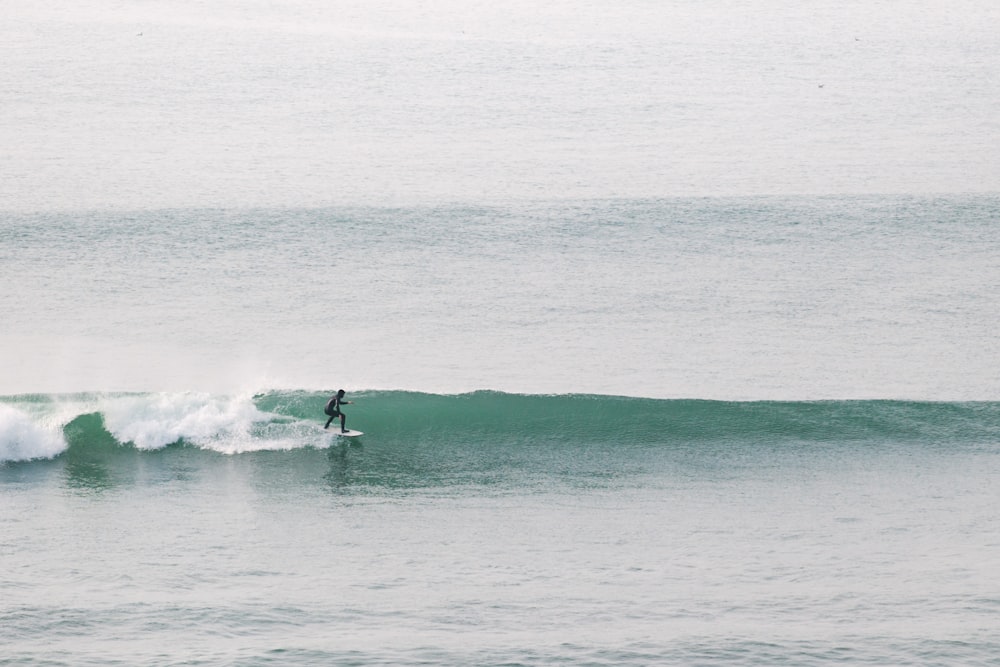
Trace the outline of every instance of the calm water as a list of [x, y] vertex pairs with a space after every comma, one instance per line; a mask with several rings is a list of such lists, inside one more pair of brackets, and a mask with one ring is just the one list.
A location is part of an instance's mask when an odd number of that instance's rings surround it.
[[[1000, 350], [995, 331], [1000, 315], [999, 9], [981, 1], [884, 5], [760, 2], [401, 6], [389, 3], [79, 3], [68, 9], [16, 1], [5, 6], [0, 29], [0, 556], [0, 664], [77, 665], [581, 664], [594, 665], [999, 665]], [[339, 386], [349, 391], [348, 425], [366, 433], [348, 444], [321, 430], [322, 403]]]
[[985, 196], [685, 199], [394, 208], [7, 214], [1, 254], [16, 287], [0, 295], [2, 310], [13, 315], [4, 324], [2, 393], [100, 390], [245, 391], [274, 388], [396, 388], [443, 392], [489, 389], [534, 393], [586, 392], [654, 397], [741, 399], [902, 398], [932, 400], [983, 400], [1000, 396], [995, 323], [1000, 320], [1000, 235], [996, 234], [1000, 197]]

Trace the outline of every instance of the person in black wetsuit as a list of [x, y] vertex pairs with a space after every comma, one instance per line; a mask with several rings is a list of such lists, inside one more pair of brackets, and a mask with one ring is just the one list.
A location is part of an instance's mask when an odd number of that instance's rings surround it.
[[326, 423], [324, 429], [328, 428], [330, 424], [336, 417], [340, 417], [341, 427], [341, 432], [346, 433], [346, 417], [341, 410], [341, 406], [347, 404], [354, 404], [350, 401], [344, 401], [345, 391], [341, 388], [327, 403], [323, 411], [330, 417]]

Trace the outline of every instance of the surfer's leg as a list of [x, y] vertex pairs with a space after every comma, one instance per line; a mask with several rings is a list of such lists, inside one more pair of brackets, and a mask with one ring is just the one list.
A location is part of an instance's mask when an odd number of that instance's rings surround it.
[[347, 431], [346, 426], [346, 415], [342, 413], [340, 414], [341, 420], [341, 426], [342, 432], [346, 432]]
[[334, 418], [334, 416], [330, 416], [324, 427], [324, 429], [327, 429]]

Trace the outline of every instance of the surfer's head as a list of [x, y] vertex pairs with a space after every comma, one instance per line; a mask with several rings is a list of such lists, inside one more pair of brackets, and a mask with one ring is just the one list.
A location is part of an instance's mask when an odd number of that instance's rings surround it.
[[337, 394], [338, 398], [342, 398], [345, 394], [346, 393], [345, 390], [341, 389], [337, 392]]

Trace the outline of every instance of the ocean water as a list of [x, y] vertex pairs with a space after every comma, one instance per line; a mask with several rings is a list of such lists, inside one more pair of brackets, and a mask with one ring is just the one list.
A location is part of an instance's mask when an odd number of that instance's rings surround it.
[[488, 389], [519, 393], [585, 393], [667, 398], [774, 400], [893, 398], [924, 400], [980, 400], [1000, 397], [995, 326], [1000, 319], [1000, 235], [996, 234], [1000, 198], [991, 195], [845, 196], [521, 202], [490, 206], [216, 210], [7, 214], [2, 254], [12, 288], [3, 293], [4, 335], [2, 393], [109, 390], [148, 391], [375, 388], [451, 393]]
[[[476, 393], [456, 395], [385, 391], [360, 392], [350, 416], [367, 434], [343, 443], [321, 430], [315, 414], [325, 394], [283, 391], [224, 399], [214, 395], [88, 394], [7, 397], [0, 406], [8, 457], [12, 439], [38, 448], [13, 453], [38, 459], [3, 465], [3, 621], [6, 664], [806, 664], [995, 664], [998, 652], [996, 571], [1000, 404], [886, 401], [742, 402]], [[58, 446], [37, 425], [73, 413]]]
[[[992, 3], [674, 2], [433, 3], [269, 2], [76, 3], [69, 7], [12, 0], [0, 29], [0, 665], [1000, 665], [1000, 343], [1000, 123], [1000, 12]], [[348, 391], [347, 424], [365, 435], [345, 440], [323, 429], [322, 404], [340, 387]]]

